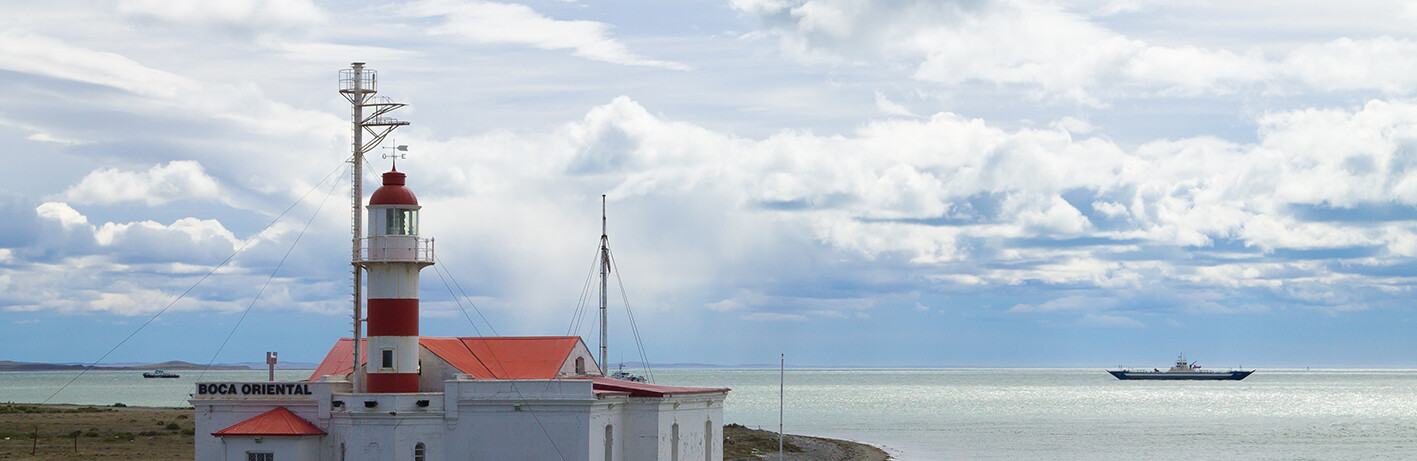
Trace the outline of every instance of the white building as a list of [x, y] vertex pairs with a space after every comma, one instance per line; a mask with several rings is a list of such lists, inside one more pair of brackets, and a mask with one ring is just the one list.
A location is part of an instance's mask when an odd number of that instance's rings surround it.
[[352, 339], [341, 338], [308, 382], [199, 383], [191, 401], [195, 409], [197, 460], [350, 460], [722, 460], [722, 406], [728, 390], [661, 386], [603, 377], [582, 340], [572, 337], [424, 338], [419, 339], [419, 355], [422, 366], [417, 393], [354, 393], [349, 378]]
[[[703, 460], [722, 461], [722, 405], [729, 389], [672, 387], [608, 378], [579, 337], [434, 338], [418, 335], [418, 270], [434, 263], [432, 241], [418, 236], [418, 200], [404, 184], [405, 174], [391, 170], [368, 202], [369, 236], [363, 238], [355, 262], [368, 276], [367, 322], [369, 335], [355, 355], [355, 338], [340, 338], [307, 382], [199, 382], [190, 401], [195, 408], [196, 459], [204, 461], [563, 460]], [[360, 64], [355, 65], [355, 81], [362, 81]]]

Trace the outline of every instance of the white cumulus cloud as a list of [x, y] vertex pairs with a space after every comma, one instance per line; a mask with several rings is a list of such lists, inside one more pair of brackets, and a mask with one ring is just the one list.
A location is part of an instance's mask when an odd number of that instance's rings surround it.
[[68, 188], [63, 195], [67, 201], [80, 204], [111, 204], [125, 202], [140, 202], [150, 206], [160, 205], [176, 200], [208, 200], [219, 201], [223, 198], [216, 180], [207, 174], [197, 161], [173, 161], [166, 164], [156, 165], [145, 171], [127, 171], [116, 169], [102, 169], [91, 172], [77, 184]]

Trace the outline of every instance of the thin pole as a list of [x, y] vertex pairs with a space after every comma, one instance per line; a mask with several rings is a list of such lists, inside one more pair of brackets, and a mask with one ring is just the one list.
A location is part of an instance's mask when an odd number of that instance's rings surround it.
[[351, 262], [353, 279], [352, 298], [353, 325], [352, 330], [353, 342], [352, 346], [353, 354], [353, 392], [358, 393], [363, 391], [363, 375], [360, 369], [361, 362], [362, 312], [361, 305], [362, 269], [358, 263], [360, 257], [362, 230], [362, 168], [363, 164], [362, 139], [362, 108], [365, 101], [363, 82], [363, 63], [357, 62], [351, 64], [353, 69], [352, 124], [352, 144], [351, 171], [352, 189], [351, 193], [352, 205], [352, 258]]
[[607, 276], [609, 269], [608, 242], [605, 207], [606, 195], [602, 195], [602, 224], [600, 277], [600, 343], [599, 347], [602, 376], [608, 367], [607, 358], [608, 319], [607, 310]]
[[784, 432], [783, 425], [785, 385], [785, 354], [780, 354], [780, 385], [779, 414], [779, 461], [783, 461], [783, 445]]

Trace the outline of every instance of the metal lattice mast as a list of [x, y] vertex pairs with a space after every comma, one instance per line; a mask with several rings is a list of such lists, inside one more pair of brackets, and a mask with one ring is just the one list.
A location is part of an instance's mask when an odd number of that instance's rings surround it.
[[[351, 103], [352, 139], [351, 173], [352, 231], [352, 278], [353, 392], [363, 392], [365, 380], [360, 366], [361, 360], [360, 346], [362, 337], [362, 295], [361, 243], [363, 235], [363, 210], [362, 187], [364, 154], [377, 147], [396, 127], [410, 124], [384, 115], [405, 105], [384, 98], [374, 99], [377, 92], [377, 72], [372, 69], [366, 69], [363, 62], [353, 62], [351, 69], [340, 70], [340, 93]], [[371, 137], [368, 143], [363, 141], [363, 135], [367, 132]], [[370, 108], [370, 115], [364, 116], [364, 108]]]
[[608, 330], [607, 321], [607, 276], [609, 269], [608, 239], [605, 212], [605, 195], [602, 195], [602, 230], [600, 254], [601, 261], [600, 268], [600, 342], [599, 346], [601, 374], [605, 375], [608, 366], [607, 359], [607, 334]]

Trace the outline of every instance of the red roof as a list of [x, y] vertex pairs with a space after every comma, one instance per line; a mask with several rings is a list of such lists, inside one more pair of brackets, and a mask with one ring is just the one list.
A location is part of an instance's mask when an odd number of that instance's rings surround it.
[[661, 397], [671, 394], [693, 394], [723, 392], [729, 391], [729, 388], [701, 388], [664, 386], [639, 382], [635, 382], [600, 376], [588, 377], [593, 383], [593, 389], [597, 394], [614, 393], [628, 393], [632, 397]]
[[[340, 338], [319, 365], [308, 380], [315, 381], [326, 375], [346, 376], [353, 372], [352, 361], [352, 338]], [[367, 358], [366, 343], [361, 339], [361, 358]]]
[[405, 174], [394, 170], [383, 174], [383, 185], [374, 192], [369, 201], [369, 205], [418, 205], [415, 194], [409, 188], [405, 187]]
[[[419, 337], [419, 344], [463, 373], [472, 375], [476, 379], [556, 379], [562, 366], [580, 343], [580, 338], [575, 336], [550, 336], [546, 337], [463, 337], [459, 338]], [[598, 395], [627, 394], [633, 397], [661, 397], [672, 394], [693, 394], [727, 392], [729, 388], [701, 388], [665, 386], [622, 380], [600, 376], [571, 378], [590, 379], [593, 383], [593, 392]], [[309, 379], [315, 380], [324, 375], [348, 375], [351, 371], [353, 339], [341, 337]], [[367, 360], [367, 354], [360, 356]]]
[[[463, 373], [472, 375], [477, 379], [554, 379], [580, 341], [579, 337], [572, 336], [550, 337], [497, 337], [485, 338], [473, 337], [455, 338], [419, 337], [419, 344]], [[310, 377], [312, 381], [326, 375], [348, 375], [352, 370], [352, 338], [340, 338]], [[367, 363], [367, 354], [361, 354], [362, 359]]]
[[464, 373], [471, 374], [478, 379], [555, 379], [581, 338], [573, 336], [558, 337], [512, 337], [420, 338], [420, 344]]
[[211, 434], [218, 437], [231, 436], [321, 436], [327, 434], [312, 423], [296, 415], [284, 407], [278, 407], [258, 415]]

